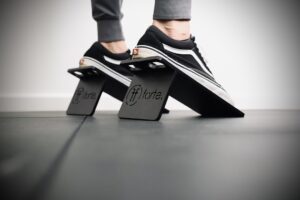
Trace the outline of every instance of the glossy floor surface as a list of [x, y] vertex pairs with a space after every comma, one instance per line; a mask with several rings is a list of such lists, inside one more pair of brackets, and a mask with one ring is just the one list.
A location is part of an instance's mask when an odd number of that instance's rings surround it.
[[91, 200], [95, 199], [122, 200], [158, 200], [162, 199], [183, 200], [237, 200], [298, 199], [300, 159], [300, 111], [265, 111], [246, 111], [246, 118], [228, 118], [208, 119], [202, 118], [190, 111], [172, 111], [158, 122], [120, 120], [117, 116], [117, 112], [99, 112], [93, 117], [82, 117], [66, 116], [61, 112], [21, 113], [0, 113], [0, 167], [1, 199], [31, 199], [76, 200], [82, 199]]

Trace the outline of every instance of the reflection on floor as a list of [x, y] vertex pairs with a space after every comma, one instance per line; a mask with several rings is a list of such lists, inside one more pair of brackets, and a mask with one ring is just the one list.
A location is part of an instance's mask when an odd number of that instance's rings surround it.
[[293, 199], [292, 193], [298, 190], [296, 183], [299, 172], [300, 146], [300, 111], [246, 111], [246, 118], [221, 119], [208, 119], [202, 118], [190, 111], [171, 111], [169, 115], [164, 115], [160, 122], [154, 122], [123, 120], [118, 119], [117, 112], [99, 112], [93, 117], [82, 117], [66, 116], [61, 112], [21, 113], [0, 113], [0, 183], [3, 191], [0, 195], [0, 199], [109, 199], [126, 199], [131, 200], [140, 199], [170, 199], [175, 200], [180, 199], [231, 200], [238, 199], [242, 200]]

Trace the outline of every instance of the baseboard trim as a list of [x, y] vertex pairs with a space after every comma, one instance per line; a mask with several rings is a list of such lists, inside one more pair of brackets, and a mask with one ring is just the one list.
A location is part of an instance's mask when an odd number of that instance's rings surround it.
[[[43, 111], [66, 111], [72, 96], [72, 94], [42, 94], [26, 95], [22, 95], [16, 94], [18, 95], [0, 95], [0, 112], [20, 112]], [[111, 111], [119, 110], [121, 106], [121, 102], [108, 95], [104, 92], [98, 105], [97, 110], [101, 109], [102, 110], [113, 110]], [[243, 110], [262, 110], [260, 109], [267, 110], [298, 110], [298, 107], [290, 107], [285, 105], [277, 106], [267, 105], [269, 106], [263, 106], [247, 105], [239, 105], [237, 106]], [[167, 103], [166, 108], [173, 110], [190, 110], [188, 108], [177, 101], [170, 97]]]
[[[45, 94], [35, 94], [33, 95], [5, 95], [7, 96], [1, 95], [0, 98], [0, 112], [20, 112], [43, 111], [66, 111], [72, 96], [72, 94], [62, 94], [64, 95], [58, 94], [51, 95]], [[97, 106], [97, 110], [101, 109], [102, 110], [119, 110], [121, 106], [121, 102], [108, 95], [104, 92], [101, 97], [101, 100]], [[189, 110], [188, 108], [171, 98], [170, 98], [167, 105], [168, 109], [179, 110]]]

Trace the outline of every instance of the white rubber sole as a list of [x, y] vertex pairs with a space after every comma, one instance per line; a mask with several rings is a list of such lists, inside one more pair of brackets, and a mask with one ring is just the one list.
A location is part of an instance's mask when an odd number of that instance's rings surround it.
[[84, 68], [85, 67], [89, 66], [93, 66], [97, 68], [109, 76], [123, 84], [127, 86], [128, 88], [130, 85], [131, 81], [132, 80], [127, 77], [113, 70], [102, 63], [98, 61], [97, 60], [90, 57], [86, 57], [85, 55], [80, 61], [80, 67]]
[[200, 84], [215, 94], [220, 97], [227, 102], [232, 105], [234, 105], [234, 102], [224, 89], [220, 87], [213, 82], [207, 78], [196, 72], [190, 68], [185, 66], [181, 64], [164, 53], [150, 46], [144, 45], [138, 45], [136, 47], [138, 54], [133, 56], [134, 59], [141, 58], [151, 57], [155, 56], [159, 56], [163, 58], [173, 66], [180, 70], [182, 72], [187, 75]]

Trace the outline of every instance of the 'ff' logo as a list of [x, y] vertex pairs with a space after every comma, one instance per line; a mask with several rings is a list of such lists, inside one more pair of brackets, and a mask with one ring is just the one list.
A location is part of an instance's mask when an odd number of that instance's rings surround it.
[[78, 88], [76, 91], [74, 96], [73, 99], [72, 103], [75, 104], [79, 104], [80, 102], [80, 98], [83, 94], [84, 92], [84, 88]]
[[131, 87], [127, 94], [125, 98], [126, 101], [125, 102], [127, 105], [132, 106], [136, 104], [138, 99], [139, 99], [142, 93], [142, 89], [141, 85], [133, 85], [135, 86]]

